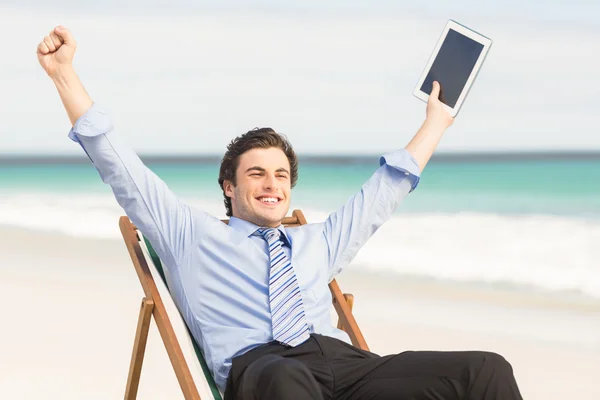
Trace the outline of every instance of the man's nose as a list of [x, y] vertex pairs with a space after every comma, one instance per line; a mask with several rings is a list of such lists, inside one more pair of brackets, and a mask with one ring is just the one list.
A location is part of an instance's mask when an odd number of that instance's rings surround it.
[[275, 176], [271, 175], [266, 175], [265, 180], [264, 178], [263, 184], [264, 188], [270, 190], [275, 189], [276, 185], [276, 181]]

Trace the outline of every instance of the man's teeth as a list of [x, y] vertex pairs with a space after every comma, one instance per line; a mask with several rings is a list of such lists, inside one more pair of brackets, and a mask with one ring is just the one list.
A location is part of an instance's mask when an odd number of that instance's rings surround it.
[[276, 198], [261, 198], [260, 200], [263, 202], [269, 202], [273, 203], [278, 202], [278, 199]]

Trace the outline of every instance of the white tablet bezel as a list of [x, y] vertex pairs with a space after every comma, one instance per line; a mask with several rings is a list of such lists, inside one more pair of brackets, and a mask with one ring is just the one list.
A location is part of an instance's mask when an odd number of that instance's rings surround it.
[[443, 105], [454, 118], [457, 115], [479, 71], [492, 44], [492, 40], [460, 24], [453, 20], [449, 20], [446, 25], [420, 78], [413, 93], [418, 98], [426, 102], [429, 100], [429, 95], [420, 89], [429, 72], [430, 69], [450, 29], [451, 29], [482, 44], [483, 48], [475, 65], [454, 107], [450, 107], [443, 103]]

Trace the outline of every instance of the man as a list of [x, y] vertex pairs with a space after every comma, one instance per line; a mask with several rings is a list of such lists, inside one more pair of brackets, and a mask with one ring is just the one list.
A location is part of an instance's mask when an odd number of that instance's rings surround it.
[[417, 186], [420, 172], [426, 165], [445, 130], [454, 122], [438, 99], [440, 87], [436, 83], [427, 107], [427, 119], [405, 149], [383, 155], [379, 168], [356, 195], [323, 222], [286, 230], [280, 223], [289, 210], [291, 190], [297, 180], [297, 157], [286, 139], [269, 128], [253, 130], [232, 141], [223, 159], [219, 176], [230, 224], [223, 224], [216, 218], [180, 202], [162, 181], [150, 171], [116, 133], [111, 121], [89, 97], [71, 65], [76, 45], [70, 32], [65, 27], [56, 27], [38, 46], [39, 61], [56, 86], [73, 127], [68, 136], [81, 145], [105, 182], [111, 186], [117, 200], [130, 218], [150, 240], [166, 266], [166, 275], [173, 297], [201, 348], [218, 386], [228, 399], [521, 399], [510, 365], [499, 355], [486, 352], [406, 352], [382, 357], [353, 347], [345, 333], [331, 326], [329, 315], [331, 297], [327, 285], [351, 260], [376, 229], [388, 219], [405, 196]]

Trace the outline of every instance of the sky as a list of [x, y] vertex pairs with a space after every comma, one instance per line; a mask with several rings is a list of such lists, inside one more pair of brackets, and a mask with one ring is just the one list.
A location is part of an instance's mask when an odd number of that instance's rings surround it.
[[0, 155], [30, 154], [57, 155], [81, 154], [81, 149], [67, 138], [70, 125], [54, 86], [37, 62], [35, 53], [38, 42], [58, 23], [70, 27], [78, 43], [74, 66], [94, 101], [110, 113], [119, 131], [140, 154], [222, 154], [228, 141], [252, 128], [269, 126], [287, 135], [298, 152], [315, 154], [378, 153], [405, 147], [425, 118], [425, 103], [411, 94], [447, 19], [453, 19], [493, 39], [494, 43], [461, 112], [440, 143], [438, 152], [600, 151], [600, 104], [600, 2], [587, 0], [531, 2], [515, 1], [416, 1], [352, 0], [256, 1], [176, 0], [169, 2], [132, 0], [82, 1], [68, 0], [57, 3], [26, 0], [9, 2], [0, 0], [0, 25], [5, 30], [0, 59]]

